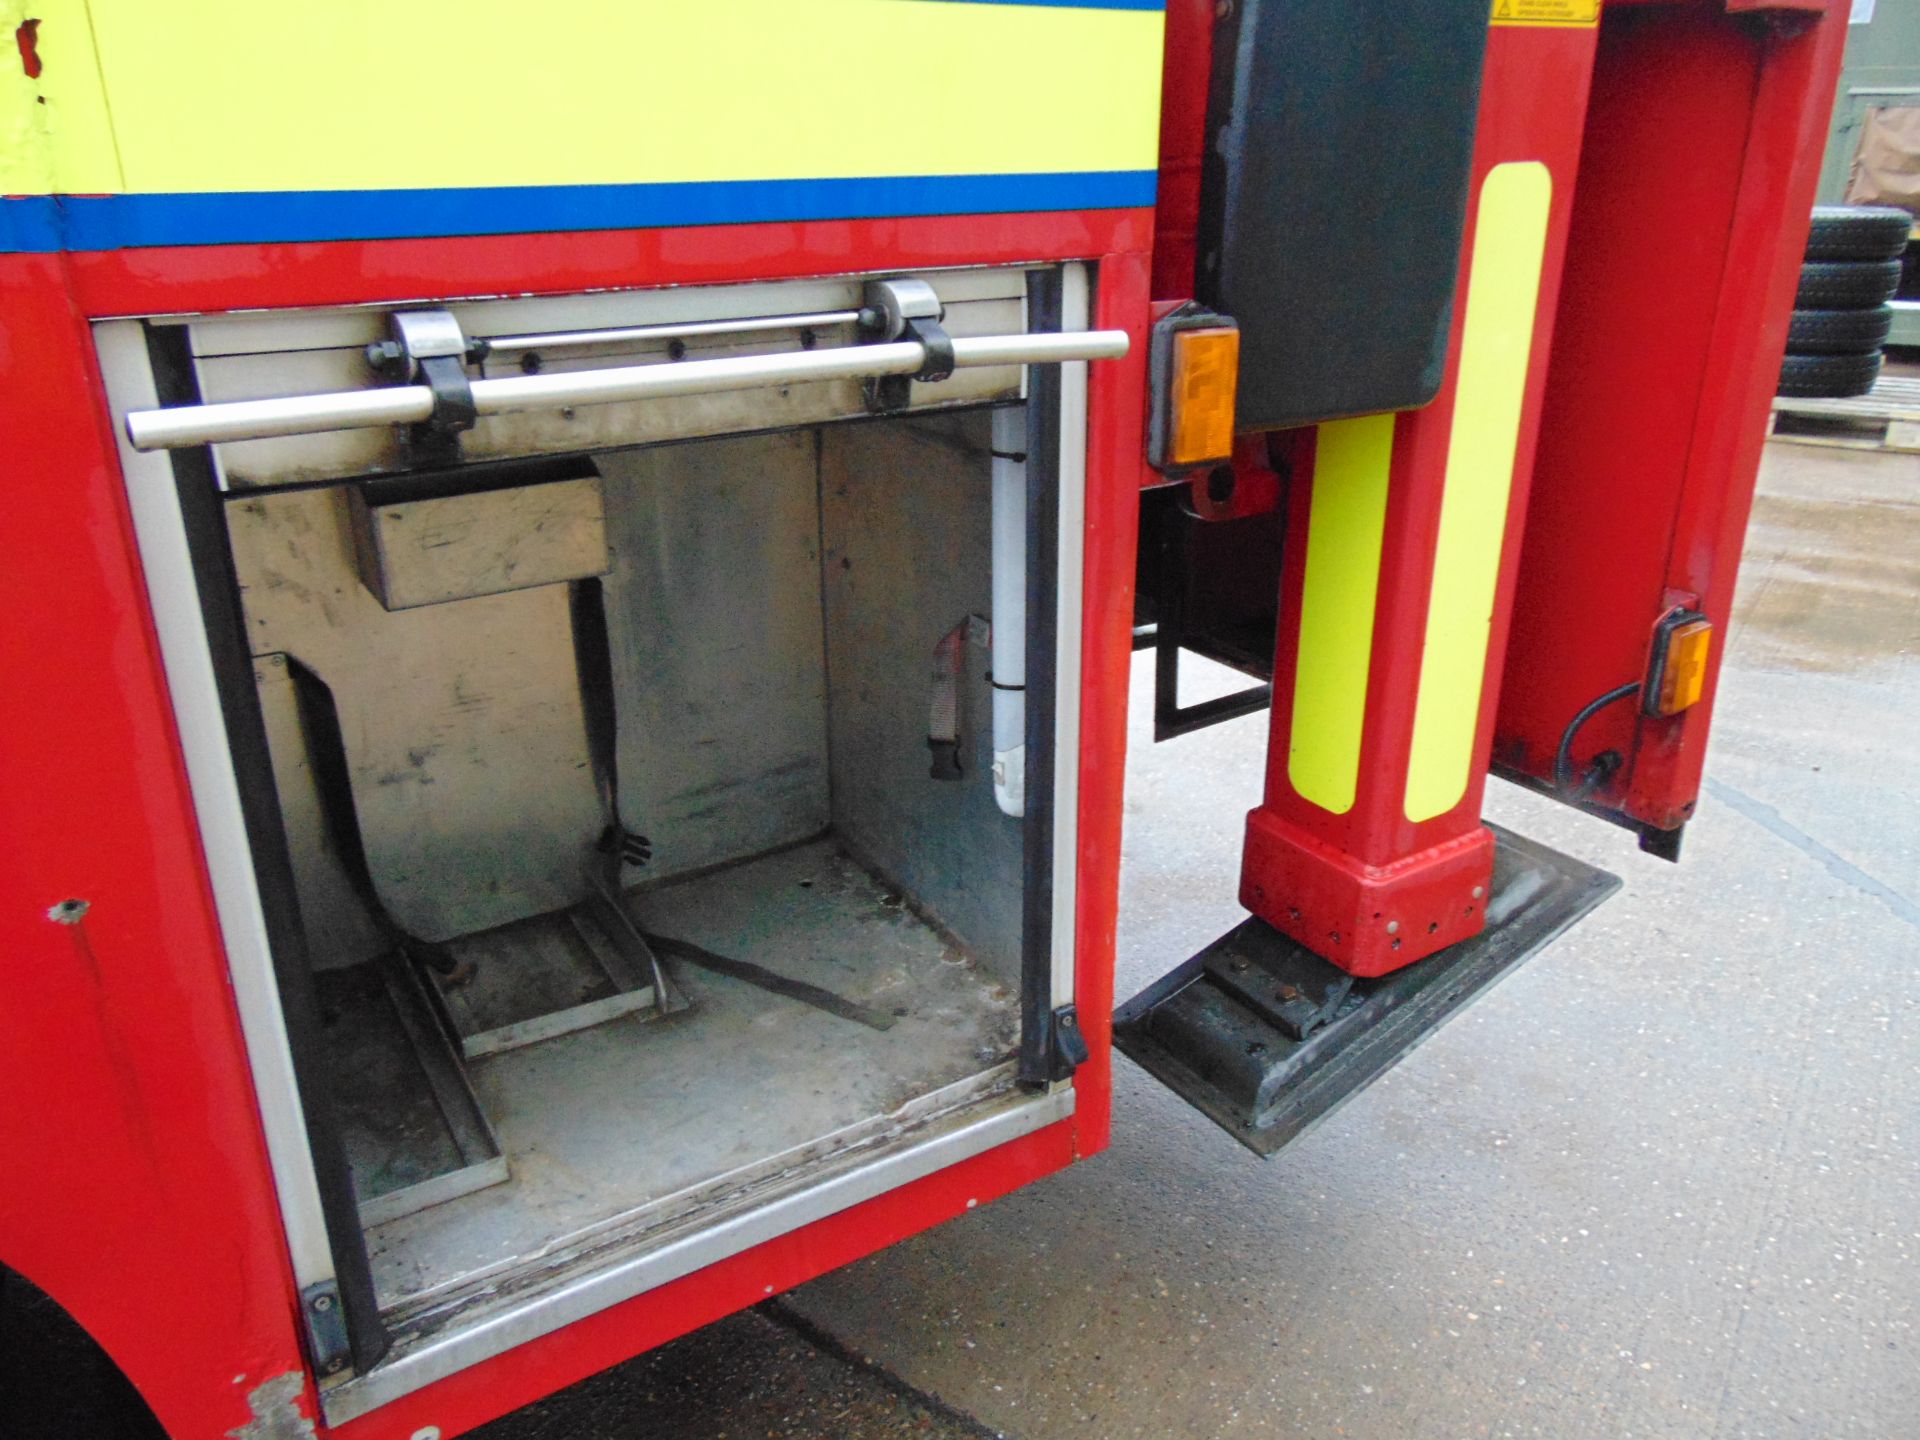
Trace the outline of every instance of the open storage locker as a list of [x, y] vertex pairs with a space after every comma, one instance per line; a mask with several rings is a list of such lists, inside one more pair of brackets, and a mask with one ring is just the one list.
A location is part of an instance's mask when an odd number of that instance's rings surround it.
[[[512, 1313], [517, 1340], [1059, 1118], [1072, 1108], [1072, 878], [1084, 369], [1013, 362], [877, 392], [859, 377], [484, 418], [459, 441], [393, 426], [122, 452], [201, 815], [242, 1005], [271, 987], [280, 1029], [248, 1036], [268, 1088], [274, 1042], [291, 1062], [304, 1149], [350, 1327], [364, 1397], [440, 1368], [437, 1347], [502, 1344], [481, 1322]], [[483, 377], [848, 347], [861, 279], [455, 305]], [[366, 387], [388, 314], [344, 310], [108, 323], [97, 334], [116, 413]], [[953, 338], [1084, 329], [1086, 273], [1074, 268], [931, 275]], [[1024, 657], [1024, 692], [994, 679]]]

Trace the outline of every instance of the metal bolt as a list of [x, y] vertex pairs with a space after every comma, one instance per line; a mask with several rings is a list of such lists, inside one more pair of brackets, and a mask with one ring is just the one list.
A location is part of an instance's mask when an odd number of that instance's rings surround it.
[[1483, 886], [1477, 885], [1472, 888], [1471, 893], [1472, 898], [1479, 899], [1484, 896], [1485, 891]]
[[333, 1306], [333, 1300], [331, 1296], [323, 1293], [314, 1297], [312, 1304], [315, 1310], [323, 1313], [331, 1310]]
[[414, 1431], [409, 1440], [441, 1440], [441, 1430], [436, 1426], [426, 1426]]
[[1395, 935], [1399, 932], [1400, 924], [1397, 920], [1387, 922], [1386, 933], [1390, 935]]
[[90, 902], [78, 898], [64, 900], [50, 907], [46, 916], [56, 923], [67, 925], [77, 925], [90, 909]]

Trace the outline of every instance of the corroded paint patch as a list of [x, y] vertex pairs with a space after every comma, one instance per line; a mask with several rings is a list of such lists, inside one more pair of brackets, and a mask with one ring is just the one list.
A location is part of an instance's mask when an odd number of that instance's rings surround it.
[[315, 1440], [316, 1430], [313, 1422], [303, 1411], [301, 1401], [306, 1388], [304, 1376], [296, 1371], [277, 1376], [254, 1388], [246, 1397], [254, 1417], [246, 1423], [225, 1433], [233, 1440]]

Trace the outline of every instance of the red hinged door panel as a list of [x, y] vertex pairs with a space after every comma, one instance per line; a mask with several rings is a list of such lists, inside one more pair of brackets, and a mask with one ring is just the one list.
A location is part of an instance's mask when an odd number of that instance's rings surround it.
[[[1514, 776], [1657, 837], [1686, 823], [1698, 792], [1717, 669], [1771, 396], [1774, 392], [1844, 36], [1843, 14], [1790, 25], [1704, 3], [1609, 9], [1603, 22], [1554, 339], [1495, 738], [1494, 763]], [[1682, 611], [1703, 614], [1713, 626], [1703, 692], [1696, 704], [1662, 718], [1641, 702], [1658, 629]]]

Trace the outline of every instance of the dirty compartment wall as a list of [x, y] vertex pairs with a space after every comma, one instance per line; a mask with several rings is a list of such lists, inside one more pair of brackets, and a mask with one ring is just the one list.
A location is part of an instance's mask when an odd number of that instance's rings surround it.
[[[629, 876], [650, 885], [816, 836], [832, 826], [845, 847], [1011, 984], [1019, 957], [1021, 827], [993, 803], [986, 650], [970, 645], [963, 708], [966, 780], [952, 785], [929, 780], [926, 736], [930, 663], [936, 641], [969, 613], [987, 616], [990, 592], [988, 420], [984, 412], [599, 453], [612, 569], [603, 579], [618, 725], [617, 751], [623, 819], [654, 842], [653, 865]], [[579, 855], [602, 821], [586, 749], [564, 585], [386, 613], [358, 581], [340, 488], [249, 496], [229, 514], [256, 654], [289, 653], [328, 683], [341, 716], [365, 849], [381, 898], [409, 930], [440, 939], [558, 908], [579, 899]], [[291, 803], [286, 811], [318, 963], [350, 964], [378, 950], [378, 931], [355, 915], [313, 804]], [[308, 746], [286, 704], [272, 741], [284, 799], [305, 795]], [[474, 705], [476, 675], [510, 704]]]
[[904, 890], [921, 912], [957, 937], [998, 980], [1017, 986], [1021, 948], [1022, 823], [1000, 812], [993, 795], [989, 652], [982, 645], [969, 644], [961, 696], [962, 782], [931, 782], [927, 741], [930, 675], [936, 643], [970, 614], [991, 619], [990, 413], [983, 410], [897, 422], [823, 428], [820, 471], [833, 816], [836, 832], [853, 855]]
[[[335, 838], [322, 821], [314, 768], [326, 745], [285, 682], [298, 673], [309, 695], [324, 694], [337, 726], [360, 843], [375, 890], [400, 927], [424, 939], [441, 941], [567, 906], [580, 898], [583, 856], [601, 824], [574, 665], [567, 587], [551, 584], [389, 613], [361, 580], [355, 564], [345, 487], [258, 492], [230, 503], [227, 520], [303, 911], [338, 910], [352, 892]], [[379, 930], [362, 915], [354, 921], [305, 919], [316, 962], [324, 968], [368, 959], [382, 947]]]
[[597, 456], [607, 482], [614, 571], [607, 579], [624, 818], [655, 842], [648, 885], [832, 830], [845, 849], [1010, 985], [1018, 980], [1022, 826], [999, 811], [992, 794], [988, 652], [970, 645], [962, 706], [965, 780], [932, 782], [926, 741], [932, 655], [940, 637], [970, 614], [988, 617], [991, 591], [989, 419], [982, 411], [696, 443]]
[[597, 455], [608, 498], [608, 538], [615, 562], [604, 583], [617, 719], [617, 757], [624, 822], [652, 840], [654, 859], [640, 877], [654, 882], [815, 836], [829, 825], [826, 666], [820, 617], [820, 537], [814, 433], [801, 432], [724, 439]]

